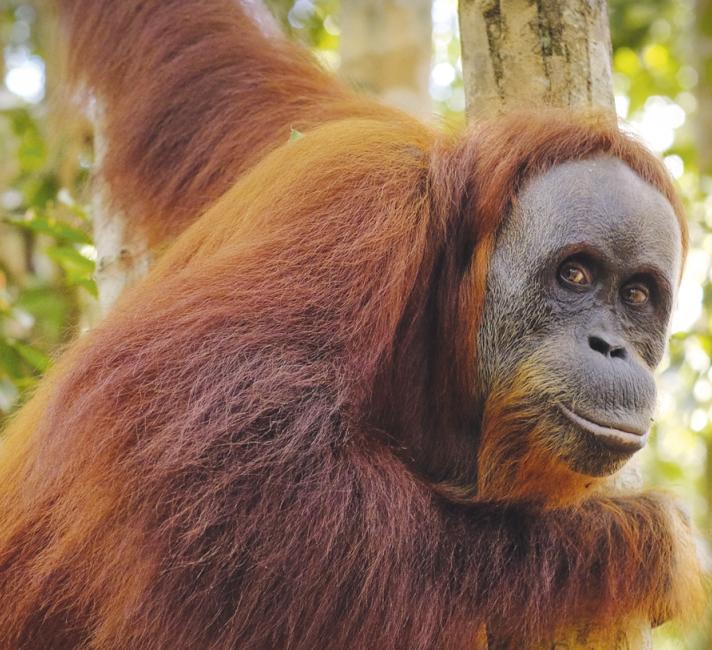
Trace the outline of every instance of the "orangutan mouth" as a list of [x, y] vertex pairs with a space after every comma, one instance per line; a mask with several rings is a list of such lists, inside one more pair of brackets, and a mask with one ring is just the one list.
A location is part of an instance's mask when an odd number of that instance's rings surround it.
[[645, 446], [648, 436], [648, 432], [629, 424], [615, 423], [617, 424], [595, 422], [574, 412], [563, 405], [559, 405], [561, 412], [576, 426], [594, 435], [600, 443], [614, 451], [633, 453]]

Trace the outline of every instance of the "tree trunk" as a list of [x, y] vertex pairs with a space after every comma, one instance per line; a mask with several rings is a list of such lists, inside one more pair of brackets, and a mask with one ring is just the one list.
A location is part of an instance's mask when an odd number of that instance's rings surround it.
[[95, 273], [100, 309], [99, 317], [103, 317], [123, 292], [147, 274], [154, 259], [145, 241], [136, 230], [127, 229], [121, 214], [109, 208], [103, 192], [97, 191], [93, 203], [93, 232], [95, 245], [97, 252], [97, 264]]
[[429, 118], [432, 110], [429, 90], [432, 38], [431, 0], [341, 0], [341, 75], [355, 86], [379, 97], [384, 101], [423, 118]]
[[600, 106], [613, 109], [611, 61], [611, 45], [606, 0], [461, 0], [459, 6], [463, 69], [468, 114], [470, 118], [536, 105], [564, 107]]
[[[536, 105], [569, 108], [601, 107], [614, 110], [611, 64], [611, 44], [606, 0], [460, 0], [459, 11], [462, 47], [463, 73], [469, 120]], [[552, 646], [558, 650], [643, 650], [651, 648], [650, 625], [645, 621], [631, 621], [625, 630], [602, 631], [583, 628], [564, 636]], [[640, 474], [634, 462], [613, 479], [615, 486], [625, 489], [640, 487]]]
[[[92, 214], [93, 234], [97, 255], [95, 277], [98, 293], [100, 309], [99, 317], [104, 316], [125, 289], [131, 286], [147, 274], [153, 260], [153, 256], [141, 232], [136, 229], [128, 228], [122, 214], [111, 206], [107, 188], [98, 184], [94, 192]], [[102, 132], [101, 112], [96, 106], [92, 118], [94, 130], [95, 165], [100, 168], [105, 148]]]

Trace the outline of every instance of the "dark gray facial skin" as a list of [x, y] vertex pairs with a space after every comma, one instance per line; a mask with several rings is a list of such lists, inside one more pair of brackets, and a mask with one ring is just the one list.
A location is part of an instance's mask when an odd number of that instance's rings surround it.
[[478, 339], [480, 400], [484, 403], [495, 388], [506, 389], [521, 383], [522, 368], [528, 369], [528, 407], [540, 412], [547, 440], [539, 441], [577, 472], [598, 476], [614, 471], [645, 443], [655, 406], [656, 395], [653, 371], [662, 357], [681, 264], [681, 232], [670, 202], [617, 159], [597, 158], [563, 164], [532, 180], [520, 194], [518, 202], [500, 232], [490, 267], [484, 313]]

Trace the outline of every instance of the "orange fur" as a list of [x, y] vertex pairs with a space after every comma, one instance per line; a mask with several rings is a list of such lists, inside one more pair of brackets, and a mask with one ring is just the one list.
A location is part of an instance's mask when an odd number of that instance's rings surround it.
[[[106, 1], [58, 0], [74, 49], [74, 69], [104, 101], [109, 147], [104, 175], [119, 206], [158, 243], [190, 224], [143, 283], [128, 292], [105, 321], [73, 345], [9, 427], [0, 466], [0, 648], [471, 648], [484, 622], [513, 648], [548, 639], [560, 628], [584, 621], [608, 626], [632, 616], [678, 615], [693, 601], [700, 583], [684, 520], [667, 496], [602, 494], [570, 499], [581, 487], [571, 481], [554, 508], [530, 502], [544, 491], [540, 454], [532, 453], [513, 486], [503, 487], [497, 473], [508, 473], [512, 394], [492, 403], [479, 460], [472, 444], [475, 339], [496, 232], [525, 180], [561, 162], [601, 154], [618, 157], [671, 200], [686, 232], [678, 200], [661, 163], [604, 117], [542, 112], [504, 117], [476, 125], [462, 138], [446, 137], [405, 116], [349, 94], [292, 45], [264, 41], [231, 0]], [[479, 467], [483, 482], [473, 499], [472, 478]], [[292, 125], [304, 131], [303, 139], [287, 141]]]
[[579, 502], [594, 492], [601, 484], [602, 480], [573, 471], [561, 457], [562, 449], [552, 448], [551, 436], [542, 435], [559, 425], [548, 416], [543, 416], [538, 402], [556, 403], [561, 388], [540, 381], [536, 370], [538, 363], [530, 358], [511, 383], [497, 387], [487, 401], [483, 421], [478, 460], [478, 495], [500, 500], [525, 499], [536, 500], [550, 507]]

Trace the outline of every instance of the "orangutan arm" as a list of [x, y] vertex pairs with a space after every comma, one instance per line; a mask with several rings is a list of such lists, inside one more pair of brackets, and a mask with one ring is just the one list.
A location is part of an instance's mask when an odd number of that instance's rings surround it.
[[497, 638], [508, 638], [514, 648], [538, 639], [545, 641], [558, 629], [589, 623], [604, 628], [636, 616], [645, 620], [663, 620], [686, 613], [695, 606], [700, 590], [696, 559], [687, 519], [667, 496], [649, 493], [631, 496], [597, 496], [577, 506], [543, 511], [528, 505], [480, 504], [457, 514], [453, 535], [468, 556], [464, 569], [470, 582], [468, 590], [478, 612], [486, 612], [487, 625]]
[[[465, 641], [474, 637], [477, 624], [486, 624], [491, 633], [508, 648], [528, 648], [552, 639], [558, 631], [589, 624], [605, 630], [632, 618], [659, 621], [690, 613], [701, 593], [697, 563], [686, 517], [667, 495], [649, 493], [625, 496], [599, 495], [576, 506], [546, 510], [524, 503], [476, 503], [466, 506], [435, 501], [424, 486], [414, 481], [408, 470], [384, 456], [356, 461], [360, 469], [357, 492], [362, 496], [361, 510], [369, 514], [366, 530], [349, 534], [349, 539], [364, 539], [364, 561], [358, 567], [373, 576], [370, 583], [374, 593], [389, 593], [389, 615], [410, 622], [407, 613], [420, 612], [404, 641], [415, 647], [432, 647], [436, 641], [452, 648], [469, 647]], [[419, 620], [439, 623], [440, 635], [430, 638]]]
[[69, 52], [69, 67], [73, 79], [86, 84], [99, 101], [103, 140], [106, 148], [101, 171], [113, 199], [131, 224], [142, 229], [154, 243], [174, 237], [195, 219], [266, 153], [289, 140], [291, 129], [305, 131], [327, 121], [351, 116], [390, 115], [392, 111], [353, 94], [333, 76], [322, 70], [306, 48], [275, 35], [266, 35], [238, 0], [55, 0]]

